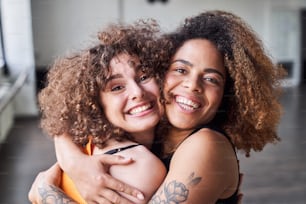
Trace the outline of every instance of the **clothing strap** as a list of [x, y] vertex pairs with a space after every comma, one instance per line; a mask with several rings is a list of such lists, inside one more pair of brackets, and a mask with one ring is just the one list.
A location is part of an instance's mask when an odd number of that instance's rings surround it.
[[127, 149], [135, 147], [141, 145], [139, 144], [132, 144], [134, 145], [129, 145], [127, 146], [114, 149], [108, 151], [103, 154], [110, 154], [111, 155], [122, 151]]

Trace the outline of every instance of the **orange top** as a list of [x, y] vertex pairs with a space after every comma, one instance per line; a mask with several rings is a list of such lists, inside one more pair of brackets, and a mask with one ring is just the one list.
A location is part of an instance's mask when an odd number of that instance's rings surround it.
[[[63, 171], [62, 175], [60, 188], [70, 197], [75, 201], [80, 204], [86, 204], [86, 202], [81, 196], [73, 182], [69, 176], [64, 172]], [[91, 140], [89, 140], [89, 141], [85, 148], [84, 149], [84, 153], [89, 154], [87, 155], [92, 155], [92, 147]]]

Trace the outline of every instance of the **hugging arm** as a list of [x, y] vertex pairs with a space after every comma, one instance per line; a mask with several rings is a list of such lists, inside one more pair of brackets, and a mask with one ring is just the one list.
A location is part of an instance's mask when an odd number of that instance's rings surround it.
[[[214, 202], [219, 198], [230, 196], [233, 192], [228, 190], [229, 188], [236, 189], [238, 184], [236, 182], [238, 174], [236, 178], [231, 178], [234, 174], [225, 174], [221, 172], [226, 168], [235, 169], [236, 159], [235, 157], [225, 159], [221, 156], [228, 154], [230, 155], [232, 150], [230, 146], [224, 148], [221, 144], [227, 143], [223, 141], [223, 136], [216, 137], [222, 140], [220, 141], [198, 141], [197, 139], [191, 140], [187, 139], [177, 150], [172, 160], [169, 173], [163, 183], [150, 201], [152, 203], [169, 202], [173, 201], [177, 203], [201, 203], [203, 200], [209, 202]], [[54, 187], [56, 185], [51, 183], [48, 187], [51, 193], [52, 190], [56, 195], [65, 197], [60, 190]], [[106, 195], [98, 194], [101, 196], [96, 197], [95, 202], [100, 198], [100, 203], [110, 203], [110, 199], [105, 196]], [[117, 193], [113, 192], [117, 198], [117, 203], [131, 203], [120, 196]], [[239, 195], [238, 203], [241, 203], [242, 194]], [[207, 149], [202, 147], [203, 145], [207, 145]], [[224, 149], [230, 152], [223, 152]], [[105, 178], [106, 181], [111, 178]], [[194, 137], [197, 138], [205, 138], [203, 137]], [[211, 138], [216, 138], [215, 136]]]
[[56, 153], [58, 161], [64, 172], [66, 172], [73, 181], [76, 187], [86, 202], [96, 202], [101, 199], [106, 199], [112, 202], [121, 203], [130, 203], [128, 200], [120, 196], [117, 192], [122, 192], [137, 198], [141, 200], [143, 197], [142, 193], [138, 190], [112, 177], [108, 173], [108, 169], [110, 165], [120, 164], [125, 165], [134, 161], [130, 158], [126, 158], [116, 155], [95, 155], [89, 156], [82, 152], [81, 149], [74, 144], [69, 136], [65, 134], [54, 138]]
[[[36, 177], [34, 181], [28, 194], [28, 198], [31, 203], [36, 204], [76, 204], [78, 203], [64, 193], [59, 187], [61, 175], [62, 171], [57, 163], [45, 171], [40, 172]], [[87, 202], [90, 203], [113, 203], [103, 198], [101, 196], [101, 198], [93, 202]], [[119, 199], [117, 203], [123, 203]]]
[[[227, 198], [234, 194], [237, 188], [239, 179], [238, 166], [234, 151], [225, 137], [211, 131], [204, 131], [202, 130], [188, 138], [178, 147], [172, 158], [169, 171], [163, 183], [152, 198], [150, 203], [216, 203], [217, 200]], [[202, 134], [205, 134], [204, 138]]]
[[31, 203], [36, 204], [47, 203], [68, 204], [72, 204], [77, 203], [68, 196], [66, 195], [58, 188], [60, 181], [61, 173], [62, 173], [60, 168], [58, 164], [57, 163], [48, 169], [48, 170], [40, 172], [35, 179], [28, 194], [28, 198]]

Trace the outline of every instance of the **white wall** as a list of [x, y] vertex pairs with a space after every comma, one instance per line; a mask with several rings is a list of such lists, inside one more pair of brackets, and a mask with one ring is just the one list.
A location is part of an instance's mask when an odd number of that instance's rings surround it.
[[290, 85], [296, 85], [300, 83], [301, 70], [300, 65], [300, 32], [298, 22], [299, 9], [306, 6], [306, 0], [254, 0], [170, 0], [166, 3], [156, 2], [152, 4], [145, 0], [31, 0], [1, 0], [3, 30], [7, 63], [14, 79], [24, 69], [29, 68], [30, 76], [26, 84], [16, 98], [14, 108], [17, 115], [37, 115], [34, 67], [41, 67], [49, 65], [53, 62], [54, 58], [72, 50], [86, 47], [94, 38], [96, 31], [110, 22], [122, 21], [130, 22], [140, 18], [152, 17], [158, 20], [165, 31], [173, 30], [186, 17], [197, 14], [203, 10], [218, 9], [231, 11], [242, 17], [250, 24], [263, 40], [266, 46], [276, 60], [294, 60], [294, 66], [293, 78], [288, 80]]
[[[255, 1], [249, 0], [187, 0], [171, 0], [167, 3], [157, 3], [151, 4], [144, 0], [129, 0], [124, 2], [125, 13], [124, 18], [128, 23], [141, 17], [152, 17], [158, 19], [163, 26], [168, 30], [171, 30], [177, 27], [183, 20], [185, 18], [189, 16], [196, 15], [204, 10], [219, 9], [231, 11], [237, 14], [242, 17], [246, 20], [261, 34], [263, 28], [262, 24], [264, 17], [263, 15], [259, 15], [255, 12], [250, 12], [250, 10], [259, 10], [263, 13], [266, 8], [266, 2], [268, 1], [260, 0]], [[135, 5], [137, 5], [137, 12], [135, 12]]]
[[[293, 0], [289, 1], [285, 0], [209, 0], [170, 0], [166, 3], [158, 2], [150, 3], [146, 0], [93, 0], [89, 1], [85, 0], [32, 0], [33, 24], [35, 52], [35, 59], [37, 67], [49, 65], [53, 61], [55, 57], [62, 55], [74, 49], [78, 49], [87, 46], [93, 38], [97, 30], [109, 22], [115, 22], [120, 20], [126, 22], [131, 22], [140, 18], [147, 18], [151, 17], [157, 19], [165, 31], [172, 31], [186, 17], [195, 15], [204, 10], [219, 9], [231, 11], [242, 17], [249, 23], [262, 39], [271, 55], [275, 57], [275, 61], [279, 61], [288, 59], [294, 61], [294, 70], [293, 79], [287, 80], [290, 85], [299, 85], [301, 72], [300, 63], [300, 33], [298, 24], [299, 18], [298, 14], [301, 7], [306, 7], [306, 0]], [[280, 36], [279, 30], [284, 28], [278, 27], [281, 24], [289, 23], [288, 28], [294, 28]], [[279, 15], [282, 15], [283, 22], [280, 21]], [[285, 55], [279, 53], [281, 51], [286, 52]], [[288, 51], [288, 44], [290, 48]]]
[[96, 33], [99, 28], [109, 22], [115, 22], [119, 20], [118, 0], [37, 0], [32, 0], [33, 28], [33, 32], [35, 52], [35, 60], [38, 67], [47, 65], [53, 62], [55, 57], [62, 55], [71, 50], [78, 49], [86, 46]]
[[[169, 0], [168, 3], [156, 2], [152, 4], [145, 0], [93, 0], [89, 1], [85, 0], [32, 0], [33, 25], [35, 54], [35, 62], [38, 67], [50, 64], [54, 58], [71, 50], [81, 48], [87, 45], [98, 29], [110, 22], [117, 22], [119, 19], [125, 22], [131, 22], [140, 18], [147, 18], [151, 17], [157, 19], [165, 31], [174, 30], [185, 17], [195, 15], [204, 10], [213, 9], [222, 9], [235, 12], [249, 22], [258, 33], [263, 37], [265, 36], [265, 19], [266, 15], [269, 11], [269, 7], [266, 0], [259, 0], [255, 1], [249, 0], [187, 0]], [[259, 12], [249, 12], [251, 11], [261, 11]]]

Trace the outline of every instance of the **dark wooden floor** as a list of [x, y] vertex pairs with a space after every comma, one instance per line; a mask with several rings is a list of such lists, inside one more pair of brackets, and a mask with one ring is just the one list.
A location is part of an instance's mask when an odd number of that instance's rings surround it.
[[[242, 188], [244, 194], [243, 203], [252, 204], [306, 204], [306, 101], [306, 85], [303, 86], [296, 88], [288, 88], [282, 101], [284, 108], [284, 115], [279, 130], [282, 141], [275, 145], [269, 145], [261, 152], [253, 153], [249, 159], [240, 154], [241, 170], [245, 175]], [[15, 120], [15, 124], [6, 141], [0, 147], [0, 204], [18, 204], [29, 203], [27, 200], [27, 193], [34, 178], [37, 172], [50, 166], [55, 160], [54, 150], [52, 141], [44, 135], [38, 127], [38, 118], [20, 118]]]

